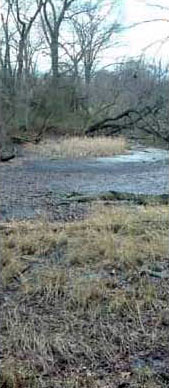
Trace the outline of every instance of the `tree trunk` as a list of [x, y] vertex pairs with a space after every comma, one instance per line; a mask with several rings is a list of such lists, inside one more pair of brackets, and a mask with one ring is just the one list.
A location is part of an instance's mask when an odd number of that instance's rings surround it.
[[17, 79], [19, 82], [19, 84], [22, 77], [23, 69], [24, 55], [24, 51], [25, 41], [24, 37], [22, 37], [19, 42], [19, 46], [18, 61]]
[[86, 110], [88, 111], [90, 100], [90, 91], [91, 75], [91, 67], [89, 63], [84, 63], [85, 70], [84, 68], [85, 74], [85, 98]]
[[59, 61], [58, 44], [58, 36], [56, 36], [56, 37], [52, 39], [51, 50], [52, 69], [52, 76], [54, 84], [54, 86], [58, 85], [59, 71]]

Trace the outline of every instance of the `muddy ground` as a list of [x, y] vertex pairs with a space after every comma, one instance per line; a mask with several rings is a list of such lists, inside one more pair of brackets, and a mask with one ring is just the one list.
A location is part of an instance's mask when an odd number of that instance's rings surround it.
[[101, 158], [70, 160], [52, 160], [36, 156], [27, 151], [21, 152], [17, 158], [9, 162], [0, 164], [0, 199], [1, 203], [0, 212], [0, 220], [8, 220], [12, 218], [22, 219], [35, 217], [38, 215], [46, 215], [51, 219], [71, 219], [83, 215], [86, 210], [86, 204], [76, 203], [74, 201], [64, 202], [65, 195], [74, 192], [84, 194], [96, 194], [113, 190], [120, 192], [151, 194], [158, 194], [169, 193], [169, 157], [167, 151], [163, 150], [149, 149], [132, 150], [129, 154], [112, 158]]

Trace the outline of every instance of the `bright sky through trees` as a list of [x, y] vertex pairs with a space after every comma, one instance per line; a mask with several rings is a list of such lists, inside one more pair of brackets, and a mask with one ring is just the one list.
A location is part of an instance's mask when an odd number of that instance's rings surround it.
[[[151, 63], [154, 59], [158, 62], [160, 59], [165, 64], [169, 62], [169, 0], [103, 0], [99, 2], [104, 5], [102, 14], [107, 22], [108, 23], [112, 22], [113, 15], [115, 19], [125, 27], [121, 33], [113, 35], [108, 49], [100, 53], [100, 58], [99, 58], [101, 67], [108, 66], [119, 61], [133, 57], [136, 58], [143, 54]], [[46, 55], [46, 50], [42, 50], [38, 52], [38, 67], [40, 71], [48, 71], [50, 68], [50, 61], [48, 55]], [[69, 29], [65, 29], [64, 36], [67, 41], [71, 41], [71, 33]], [[153, 20], [155, 19], [162, 19], [161, 21], [148, 23], [143, 23], [141, 22]], [[114, 3], [118, 4], [119, 8], [115, 7], [113, 12], [109, 12], [113, 4]], [[132, 28], [126, 28], [138, 23], [142, 23]]]
[[[118, 12], [119, 22], [126, 26], [130, 26], [134, 24], [156, 19], [163, 19], [162, 21], [140, 24], [133, 28], [126, 29], [113, 40], [112, 41], [112, 45], [107, 50], [100, 54], [101, 66], [108, 66], [125, 58], [137, 57], [144, 54], [148, 60], [153, 61], [154, 59], [158, 62], [160, 60], [166, 64], [169, 60], [169, 3], [167, 10], [166, 5], [166, 0], [120, 0], [120, 8]], [[112, 0], [105, 0], [104, 15], [109, 23], [110, 21], [109, 10], [112, 4]], [[41, 63], [41, 69], [48, 68], [48, 59], [44, 57]], [[168, 19], [168, 22], [165, 20]]]
[[[120, 47], [118, 46], [108, 52], [107, 55], [106, 62], [113, 62], [113, 58], [138, 56], [144, 53], [147, 58], [151, 59], [155, 58], [157, 60], [162, 59], [165, 63], [168, 62], [169, 56], [169, 3], [165, 0], [124, 0], [122, 7], [122, 21], [125, 26], [130, 26], [133, 24], [156, 19], [164, 19], [161, 21], [141, 24], [134, 28], [123, 31], [122, 35], [119, 37]], [[168, 10], [167, 7], [167, 2], [168, 4]]]

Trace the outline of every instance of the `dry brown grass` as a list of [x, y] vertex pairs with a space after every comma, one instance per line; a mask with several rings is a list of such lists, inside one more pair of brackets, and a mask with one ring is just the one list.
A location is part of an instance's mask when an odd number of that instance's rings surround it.
[[[169, 359], [168, 344], [169, 337], [167, 323], [163, 324], [163, 313], [168, 309], [168, 278], [162, 275], [168, 275], [169, 257], [169, 210], [167, 206], [108, 207], [95, 205], [91, 216], [82, 221], [64, 224], [50, 223], [42, 219], [33, 221], [11, 222], [1, 227], [2, 253], [1, 262], [4, 293], [7, 298], [1, 309], [2, 324], [1, 337], [3, 348], [2, 370], [0, 377], [0, 387], [34, 387], [99, 388], [124, 386], [139, 387], [167, 387], [167, 364]], [[156, 363], [160, 360], [162, 367], [154, 367], [154, 358]], [[141, 366], [136, 368], [137, 360], [142, 360]]]
[[128, 145], [126, 139], [121, 136], [116, 138], [104, 137], [89, 138], [87, 137], [79, 137], [63, 138], [54, 140], [48, 139], [43, 141], [39, 144], [35, 146], [30, 145], [32, 149], [37, 152], [44, 156], [44, 155], [49, 157], [56, 158], [73, 158], [90, 157], [111, 156], [120, 154], [124, 153], [128, 149]]

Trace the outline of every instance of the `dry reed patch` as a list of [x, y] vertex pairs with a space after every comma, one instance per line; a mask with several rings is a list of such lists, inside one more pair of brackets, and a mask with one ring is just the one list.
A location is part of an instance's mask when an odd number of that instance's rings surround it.
[[4, 231], [1, 232], [1, 240], [2, 242], [1, 253], [2, 280], [5, 287], [13, 279], [23, 277], [23, 273], [34, 263], [40, 262], [42, 258], [47, 257], [52, 252], [57, 249], [61, 250], [64, 245], [66, 245], [66, 238], [61, 236], [64, 234], [62, 233], [63, 226], [48, 223], [46, 220], [39, 220], [33, 221], [18, 221], [20, 222], [13, 221], [8, 224], [4, 225]]
[[139, 207], [132, 209], [129, 207], [116, 207], [108, 208], [97, 206], [92, 217], [78, 224], [67, 225], [65, 232], [69, 234], [66, 258], [71, 264], [84, 266], [89, 265], [96, 267], [102, 267], [107, 264], [118, 267], [122, 266], [134, 268], [145, 263], [152, 262], [157, 259], [161, 259], [168, 257], [169, 249], [168, 222], [169, 212], [168, 207], [156, 207], [156, 211], [154, 207]]
[[35, 151], [36, 151], [42, 155], [55, 158], [70, 158], [93, 157], [103, 157], [116, 155], [124, 153], [128, 148], [127, 140], [121, 136], [116, 138], [98, 137], [94, 138], [82, 137], [77, 137], [65, 138], [53, 140], [48, 139], [43, 141], [38, 145], [30, 147]]
[[157, 260], [162, 260], [169, 255], [169, 238], [168, 234], [169, 222], [169, 211], [167, 206], [158, 207], [146, 206], [132, 208], [128, 207], [116, 207], [106, 208], [105, 206], [98, 205], [94, 206], [92, 215], [83, 221], [64, 224], [50, 223], [45, 220], [41, 219], [34, 221], [11, 222], [7, 227], [2, 236], [2, 255], [1, 259], [2, 271], [2, 277], [5, 285], [14, 277], [21, 275], [29, 264], [35, 261], [40, 261], [42, 257], [47, 259], [52, 253], [59, 252], [60, 257], [63, 257], [65, 265], [72, 265], [76, 268], [87, 269], [95, 271], [107, 267], [114, 269], [136, 269], [142, 265], [152, 263]]
[[14, 359], [16, 358], [9, 357], [3, 364], [2, 366], [0, 380], [0, 385], [1, 387], [12, 388], [22, 388], [20, 387], [28, 388], [33, 387], [31, 388], [36, 388], [38, 387], [37, 383], [36, 372], [31, 366], [32, 365], [25, 365], [27, 364], [22, 361]]
[[49, 260], [48, 266], [43, 265], [42, 268], [31, 272], [33, 276], [30, 276], [22, 279], [21, 289], [26, 295], [31, 294], [31, 295], [35, 294], [39, 294], [45, 301], [54, 300], [61, 297], [67, 293], [68, 283], [70, 278], [68, 273], [65, 268], [60, 268], [56, 266], [52, 266], [52, 264]]
[[[3, 373], [0, 378], [7, 387], [19, 388], [19, 383], [10, 385], [13, 378], [14, 383], [19, 369], [22, 373], [22, 386], [43, 387], [49, 386], [58, 387], [103, 387], [124, 384], [127, 375], [127, 382], [138, 388], [141, 386], [166, 386], [162, 378], [157, 385], [156, 375], [146, 367], [138, 370], [133, 370], [130, 362], [131, 358], [146, 354], [159, 351], [162, 342], [164, 353], [168, 347], [168, 327], [162, 324], [162, 316], [168, 305], [168, 279], [155, 279], [146, 274], [140, 275], [140, 269], [144, 266], [167, 265], [169, 249], [168, 241], [169, 217], [169, 208], [165, 206], [109, 207], [95, 205], [91, 216], [85, 220], [66, 224], [48, 223], [44, 220], [21, 222], [8, 224], [8, 231], [3, 233], [4, 246], [16, 260], [40, 261], [44, 257], [39, 268], [32, 266], [29, 273], [25, 272], [16, 292], [6, 304], [2, 312], [3, 322], [1, 337], [3, 337], [4, 347]], [[8, 371], [5, 363], [13, 357], [16, 367]], [[32, 241], [33, 251], [26, 248], [25, 255], [25, 237], [27, 246], [27, 240]], [[55, 252], [61, 248], [60, 260], [55, 258]]]

